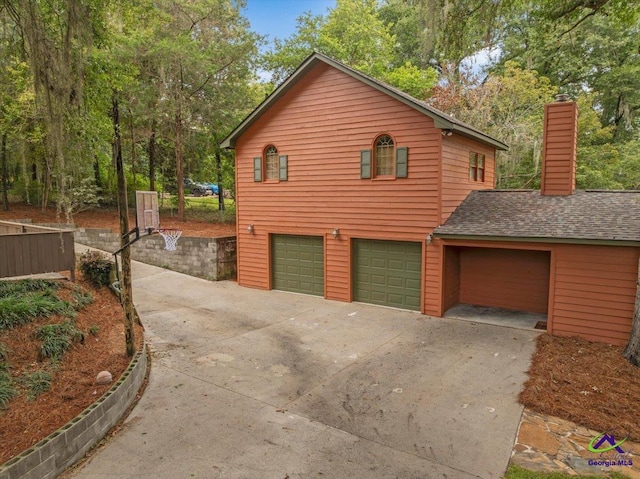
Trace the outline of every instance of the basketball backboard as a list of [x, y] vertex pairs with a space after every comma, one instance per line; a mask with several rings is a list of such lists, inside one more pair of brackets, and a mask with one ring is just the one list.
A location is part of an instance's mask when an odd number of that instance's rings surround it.
[[146, 231], [150, 229], [154, 230], [154, 231], [159, 229], [158, 193], [154, 191], [136, 191], [136, 218], [137, 226], [140, 232]]

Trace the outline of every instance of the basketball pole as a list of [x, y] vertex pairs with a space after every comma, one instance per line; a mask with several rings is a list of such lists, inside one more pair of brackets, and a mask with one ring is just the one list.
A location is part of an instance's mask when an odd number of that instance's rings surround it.
[[123, 166], [121, 138], [120, 132], [118, 100], [114, 91], [112, 98], [112, 120], [114, 129], [113, 146], [113, 155], [116, 168], [118, 193], [118, 207], [120, 228], [121, 254], [122, 276], [120, 285], [121, 291], [121, 301], [123, 305], [125, 314], [124, 322], [126, 350], [128, 356], [132, 357], [135, 353], [135, 343], [134, 330], [135, 310], [133, 305], [130, 246], [129, 237], [130, 232], [129, 227], [128, 202], [125, 174]]

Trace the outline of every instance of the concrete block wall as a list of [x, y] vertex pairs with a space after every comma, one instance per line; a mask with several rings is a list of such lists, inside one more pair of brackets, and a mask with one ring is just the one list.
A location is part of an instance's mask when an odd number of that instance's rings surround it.
[[[192, 237], [181, 236], [177, 243], [175, 251], [166, 251], [165, 246], [165, 241], [159, 234], [144, 236], [131, 246], [132, 259], [209, 280], [235, 279], [236, 275], [236, 236], [212, 238]], [[74, 232], [75, 242], [110, 252], [114, 252], [120, 249], [119, 235], [108, 230], [102, 229], [79, 228]], [[78, 252], [83, 253], [82, 249], [78, 247]]]
[[133, 359], [127, 369], [113, 386], [99, 399], [86, 409], [78, 416], [59, 429], [48, 436], [29, 449], [0, 466], [0, 479], [53, 479], [84, 456], [86, 452], [101, 440], [106, 434], [122, 417], [134, 400], [143, 383], [147, 367], [147, 357], [145, 347]]
[[[109, 229], [87, 228], [79, 228], [74, 231], [74, 238], [77, 243], [88, 245], [107, 252], [116, 252], [120, 247], [120, 242], [119, 235], [113, 232]], [[79, 252], [82, 253], [81, 249]]]

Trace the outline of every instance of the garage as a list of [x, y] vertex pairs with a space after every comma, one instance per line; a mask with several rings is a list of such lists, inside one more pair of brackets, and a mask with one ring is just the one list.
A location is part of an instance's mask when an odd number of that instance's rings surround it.
[[446, 246], [445, 251], [444, 293], [445, 310], [459, 303], [524, 311], [536, 313], [548, 313], [550, 270], [550, 252], [500, 248], [479, 248]]
[[353, 239], [353, 300], [363, 302], [420, 311], [422, 244], [417, 242], [390, 241], [380, 240]]
[[323, 238], [319, 236], [279, 235], [271, 235], [272, 289], [322, 296], [324, 296], [324, 263]]

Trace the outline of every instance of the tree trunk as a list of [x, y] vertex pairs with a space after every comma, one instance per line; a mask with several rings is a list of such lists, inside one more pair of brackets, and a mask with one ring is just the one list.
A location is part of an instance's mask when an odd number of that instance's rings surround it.
[[178, 106], [175, 119], [176, 135], [175, 151], [176, 159], [176, 176], [178, 196], [178, 220], [183, 222], [186, 221], [185, 210], [184, 187], [184, 180], [182, 152], [182, 123], [180, 106]]
[[1, 186], [2, 190], [3, 210], [5, 211], [9, 211], [8, 192], [8, 178], [7, 163], [6, 150], [7, 134], [5, 131], [2, 135], [0, 161], [1, 166], [0, 170], [2, 178]]
[[220, 212], [225, 210], [223, 189], [222, 184], [222, 167], [220, 147], [217, 143], [215, 146], [216, 169], [217, 171], [218, 196], [219, 208]]
[[134, 125], [133, 112], [131, 112], [130, 125], [130, 130], [131, 152], [131, 166], [133, 181], [134, 190], [137, 189], [136, 170], [136, 159], [135, 144]]
[[133, 305], [131, 273], [131, 269], [130, 246], [127, 246], [129, 239], [129, 226], [128, 205], [126, 184], [126, 180], [123, 166], [118, 103], [117, 99], [114, 94], [112, 101], [112, 118], [114, 130], [113, 149], [114, 160], [116, 167], [118, 190], [118, 208], [120, 224], [121, 242], [122, 249], [121, 254], [122, 274], [120, 287], [121, 289], [121, 300], [124, 308], [125, 316], [124, 320], [126, 351], [128, 356], [131, 357], [135, 354], [135, 342], [133, 325], [135, 320], [135, 311]]
[[155, 154], [156, 138], [156, 134], [155, 130], [156, 126], [155, 119], [152, 122], [152, 132], [149, 139], [148, 149], [149, 163], [149, 183], [151, 191], [155, 191], [155, 171], [156, 159]]
[[638, 271], [638, 276], [636, 293], [634, 313], [632, 324], [632, 329], [629, 340], [623, 352], [623, 356], [632, 364], [640, 368], [640, 262], [639, 260]]

